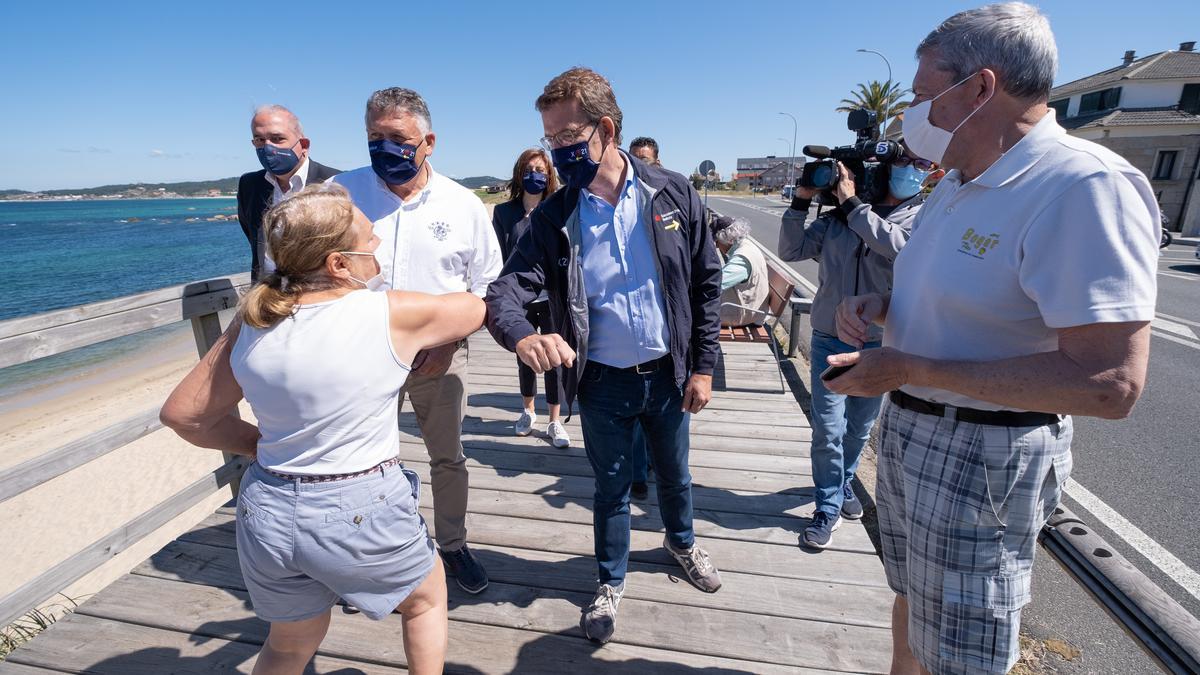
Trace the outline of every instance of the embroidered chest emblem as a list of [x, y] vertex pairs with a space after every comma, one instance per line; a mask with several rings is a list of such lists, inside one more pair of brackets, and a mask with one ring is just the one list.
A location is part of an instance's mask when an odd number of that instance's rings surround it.
[[966, 254], [979, 259], [983, 259], [989, 251], [994, 250], [999, 243], [999, 233], [992, 233], [985, 235], [978, 233], [972, 228], [968, 228], [963, 235], [959, 251]]
[[676, 216], [679, 212], [677, 209], [664, 214], [654, 214], [654, 221], [665, 230], [670, 231], [674, 231], [680, 229], [680, 223]]
[[432, 223], [428, 226], [434, 238], [440, 241], [445, 241], [450, 233], [450, 226], [444, 222], [438, 221]]

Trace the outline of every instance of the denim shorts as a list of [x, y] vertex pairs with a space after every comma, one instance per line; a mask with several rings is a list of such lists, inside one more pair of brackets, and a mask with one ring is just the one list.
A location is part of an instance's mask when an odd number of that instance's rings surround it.
[[909, 644], [921, 665], [932, 673], [1006, 673], [1019, 657], [1018, 635], [1022, 608], [1031, 600], [1031, 578], [1038, 531], [1055, 509], [1071, 469], [1071, 419], [1039, 427], [1006, 427], [975, 424], [906, 410], [890, 403], [885, 405], [881, 429], [876, 501], [885, 570], [890, 587], [909, 601]]
[[303, 483], [271, 475], [254, 462], [244, 475], [238, 499], [236, 537], [240, 566], [257, 617], [270, 622], [291, 622], [309, 619], [327, 611], [342, 598], [376, 621], [390, 614], [431, 573], [435, 559], [434, 548], [418, 510], [420, 481], [416, 474], [396, 465], [361, 477], [322, 483]]

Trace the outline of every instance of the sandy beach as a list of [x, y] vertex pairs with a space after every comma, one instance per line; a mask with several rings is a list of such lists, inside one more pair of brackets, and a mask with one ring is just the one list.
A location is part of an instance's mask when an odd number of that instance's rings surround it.
[[[222, 464], [221, 453], [192, 447], [167, 430], [160, 430], [0, 504], [0, 541], [8, 542], [0, 566], [0, 596], [10, 592], [164, 500]], [[190, 330], [182, 331], [135, 354], [112, 360], [79, 376], [29, 390], [4, 400], [0, 406], [0, 469], [9, 468], [145, 410], [156, 408], [198, 359]], [[227, 501], [231, 493], [226, 489], [202, 502], [62, 592], [79, 602], [110, 583]]]

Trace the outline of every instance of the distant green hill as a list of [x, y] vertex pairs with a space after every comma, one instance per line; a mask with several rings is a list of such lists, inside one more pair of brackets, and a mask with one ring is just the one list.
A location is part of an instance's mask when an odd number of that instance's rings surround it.
[[238, 177], [231, 177], [216, 180], [167, 183], [141, 183], [108, 185], [90, 188], [59, 189], [36, 192], [17, 190], [0, 190], [0, 197], [17, 197], [36, 194], [51, 196], [81, 195], [86, 196], [117, 195], [128, 195], [132, 193], [145, 193], [150, 196], [159, 191], [187, 196], [196, 195], [206, 195], [211, 190], [217, 190], [223, 193], [236, 193]]
[[488, 186], [500, 184], [507, 182], [506, 179], [502, 179], [491, 176], [476, 176], [459, 179], [455, 179], [459, 184], [473, 190], [482, 188]]

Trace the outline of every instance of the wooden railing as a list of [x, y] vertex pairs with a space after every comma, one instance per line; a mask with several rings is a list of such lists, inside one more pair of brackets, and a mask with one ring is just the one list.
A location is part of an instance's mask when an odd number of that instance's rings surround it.
[[[222, 333], [218, 312], [235, 307], [241, 291], [249, 286], [249, 274], [186, 284], [42, 314], [0, 322], [0, 369], [183, 321], [191, 321], [198, 354], [203, 356]], [[0, 626], [4, 626], [89, 573], [206, 498], [229, 485], [236, 496], [237, 482], [246, 465], [244, 458], [225, 453], [223, 465], [0, 598]], [[94, 434], [47, 451], [0, 474], [0, 499], [1, 503], [123, 447], [161, 428], [156, 407], [138, 412]]]

